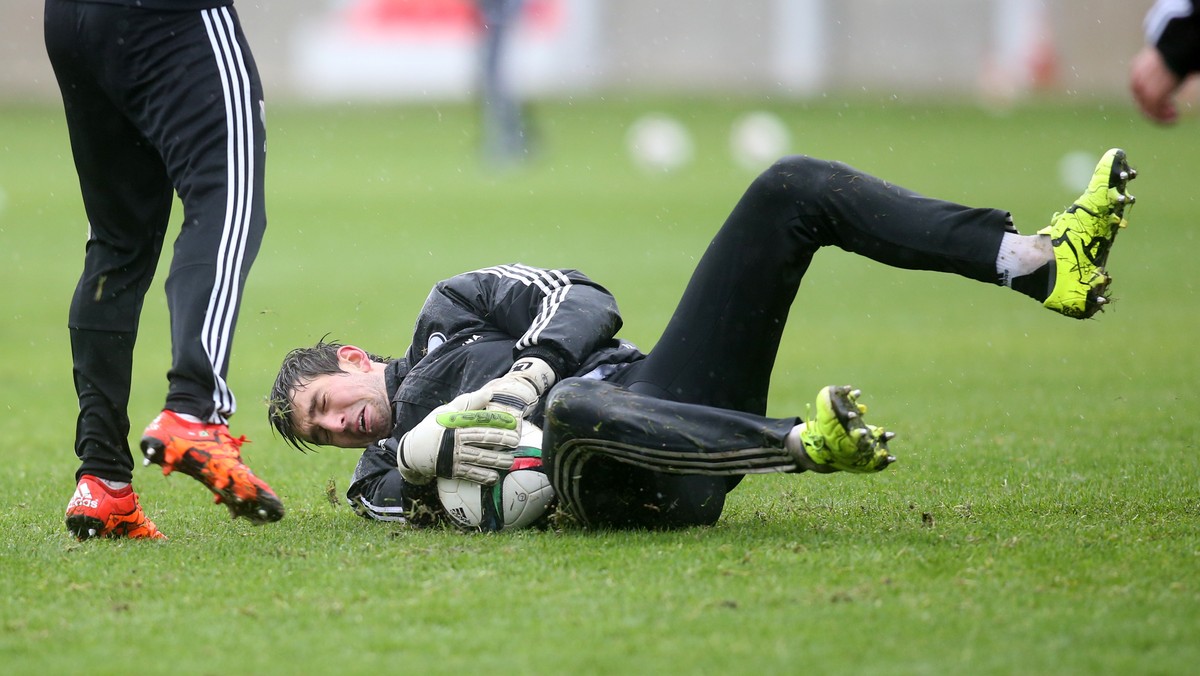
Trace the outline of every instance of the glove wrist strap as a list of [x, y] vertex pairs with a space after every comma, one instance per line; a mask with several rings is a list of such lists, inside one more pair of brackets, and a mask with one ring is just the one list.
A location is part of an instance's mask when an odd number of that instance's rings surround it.
[[522, 378], [530, 382], [540, 396], [553, 386], [557, 379], [557, 375], [549, 363], [539, 357], [527, 356], [516, 360], [508, 373]]

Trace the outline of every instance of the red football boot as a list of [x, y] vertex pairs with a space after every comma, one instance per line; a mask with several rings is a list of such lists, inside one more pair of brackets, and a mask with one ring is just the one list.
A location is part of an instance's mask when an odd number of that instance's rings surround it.
[[215, 494], [217, 503], [226, 505], [234, 518], [242, 516], [257, 524], [277, 521], [285, 515], [282, 503], [269, 486], [255, 475], [241, 460], [240, 447], [246, 441], [244, 437], [235, 438], [230, 435], [226, 425], [187, 421], [172, 411], [164, 410], [144, 431], [140, 446], [148, 464], [152, 462], [162, 466], [164, 475], [178, 470], [198, 480]]
[[114, 490], [92, 475], [83, 475], [79, 481], [76, 490], [67, 507], [65, 518], [68, 530], [80, 541], [93, 537], [116, 538], [122, 537], [133, 538], [166, 539], [141, 509], [137, 494], [129, 486]]

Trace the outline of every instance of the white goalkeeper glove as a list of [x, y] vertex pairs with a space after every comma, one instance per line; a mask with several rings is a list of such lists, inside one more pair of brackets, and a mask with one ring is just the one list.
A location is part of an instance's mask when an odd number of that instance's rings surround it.
[[507, 411], [521, 418], [531, 413], [541, 397], [555, 384], [557, 377], [550, 365], [539, 357], [522, 357], [515, 362], [508, 373], [489, 382], [472, 394], [473, 401], [484, 401], [486, 410]]
[[510, 413], [498, 411], [461, 411], [465, 404], [462, 400], [471, 395], [464, 395], [449, 403], [436, 409], [401, 438], [396, 448], [398, 469], [403, 478], [410, 483], [424, 486], [435, 478], [462, 479], [485, 485], [495, 484], [499, 477], [497, 470], [510, 470], [515, 460], [511, 452], [519, 444], [518, 420]]

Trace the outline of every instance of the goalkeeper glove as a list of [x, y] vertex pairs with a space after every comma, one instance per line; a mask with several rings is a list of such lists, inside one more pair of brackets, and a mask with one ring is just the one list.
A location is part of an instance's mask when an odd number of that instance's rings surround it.
[[396, 445], [397, 463], [400, 473], [405, 480], [416, 485], [427, 484], [435, 478], [462, 479], [485, 485], [495, 484], [499, 477], [497, 470], [509, 470], [515, 460], [511, 452], [519, 444], [518, 420], [508, 413], [497, 411], [463, 411], [461, 399], [470, 395], [465, 395], [435, 410], [403, 436]]
[[534, 410], [541, 396], [555, 384], [557, 377], [551, 366], [541, 358], [533, 357], [524, 357], [515, 362], [508, 373], [487, 383], [472, 395], [485, 402], [485, 408], [489, 410], [513, 412], [518, 418], [523, 418]]

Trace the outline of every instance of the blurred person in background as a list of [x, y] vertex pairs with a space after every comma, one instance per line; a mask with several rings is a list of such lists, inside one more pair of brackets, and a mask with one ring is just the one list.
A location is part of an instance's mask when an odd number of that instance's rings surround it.
[[481, 90], [483, 149], [484, 160], [496, 166], [504, 166], [518, 164], [526, 160], [530, 151], [529, 133], [521, 103], [510, 83], [507, 57], [511, 52], [511, 38], [519, 22], [525, 0], [476, 0], [483, 27]]
[[134, 462], [128, 442], [133, 353], [143, 302], [158, 263], [176, 193], [183, 204], [183, 217], [165, 287], [170, 315], [172, 357], [164, 408], [143, 432], [140, 444], [147, 463], [161, 464], [164, 475], [177, 470], [197, 479], [237, 516], [259, 523], [276, 521], [285, 514], [279, 498], [240, 459], [241, 438], [231, 437], [227, 424], [237, 405], [226, 380], [233, 334], [246, 278], [260, 246], [266, 224], [263, 196], [265, 152], [264, 103], [259, 74], [231, 0], [45, 0], [44, 41], [59, 86], [88, 224], [83, 270], [70, 305], [68, 321], [79, 410], [74, 445], [80, 464], [65, 517], [68, 530], [79, 540], [95, 537], [164, 538], [144, 512], [131, 485]]
[[1200, 70], [1200, 16], [1197, 12], [1197, 0], [1158, 0], [1147, 13], [1144, 23], [1146, 44], [1134, 57], [1131, 68], [1130, 87], [1135, 101], [1146, 118], [1161, 124], [1173, 124], [1178, 118], [1176, 95], [1189, 76]]

